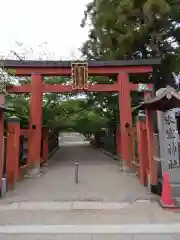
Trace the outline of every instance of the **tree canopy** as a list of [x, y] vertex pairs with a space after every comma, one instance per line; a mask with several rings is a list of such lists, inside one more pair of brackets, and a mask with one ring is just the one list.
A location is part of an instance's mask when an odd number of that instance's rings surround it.
[[[157, 1], [153, 0], [92, 0], [86, 7], [82, 21], [81, 26], [84, 27], [88, 24], [90, 27], [89, 35], [87, 40], [83, 45], [81, 49], [83, 56], [88, 59], [99, 60], [123, 60], [128, 59], [151, 58], [157, 57], [161, 59], [161, 64], [158, 68], [154, 69], [153, 74], [145, 75], [141, 74], [134, 76], [130, 76], [130, 81], [135, 82], [139, 82], [154, 83], [156, 90], [167, 85], [176, 86], [175, 75], [179, 75], [180, 65], [180, 10], [180, 5], [178, 0], [161, 0]], [[113, 114], [111, 109], [117, 109], [118, 107], [117, 95], [108, 96], [110, 95], [99, 96], [99, 94], [93, 94], [94, 100], [98, 102], [99, 105], [103, 105], [107, 109], [109, 113]], [[140, 100], [140, 97], [138, 93], [132, 93], [132, 105], [137, 105]], [[114, 81], [113, 76], [103, 80], [107, 82]]]
[[90, 21], [91, 27], [87, 41], [83, 45], [82, 50], [82, 54], [88, 58], [98, 60], [103, 59], [107, 60], [118, 59], [146, 58], [153, 57], [160, 57], [162, 61], [160, 68], [154, 72], [152, 80], [155, 82], [157, 89], [167, 84], [174, 85], [174, 78], [173, 73], [179, 73], [180, 63], [180, 50], [179, 46], [180, 40], [180, 5], [178, 0], [161, 0], [157, 1], [153, 0], [113, 0], [109, 1], [103, 0], [94, 0], [87, 5], [82, 22], [82, 28]]

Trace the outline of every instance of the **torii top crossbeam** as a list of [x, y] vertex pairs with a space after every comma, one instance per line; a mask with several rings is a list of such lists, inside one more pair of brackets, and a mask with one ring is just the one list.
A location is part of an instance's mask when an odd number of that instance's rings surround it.
[[153, 66], [160, 65], [160, 59], [137, 59], [135, 60], [126, 60], [104, 61], [87, 61], [89, 62], [83, 61], [40, 61], [18, 60], [0, 60], [0, 64], [3, 68], [10, 69], [14, 70], [14, 74], [17, 76], [29, 76], [33, 73], [37, 73], [41, 74], [45, 76], [71, 76], [71, 67], [72, 63], [88, 63], [88, 74], [91, 75], [103, 76], [104, 75], [115, 75], [122, 72], [127, 73], [145, 73], [152, 72]]

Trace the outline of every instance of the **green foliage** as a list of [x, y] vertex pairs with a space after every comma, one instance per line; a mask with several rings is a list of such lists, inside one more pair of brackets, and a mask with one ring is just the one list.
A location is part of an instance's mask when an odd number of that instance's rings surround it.
[[[113, 0], [109, 1], [105, 0], [93, 0], [87, 6], [81, 25], [83, 28], [90, 19], [91, 27], [87, 41], [82, 45], [82, 55], [88, 59], [103, 60], [120, 60], [138, 58], [146, 58], [157, 57], [161, 58], [161, 64], [158, 69], [154, 69], [153, 75], [142, 75], [130, 76], [130, 81], [135, 82], [151, 82], [155, 83], [155, 90], [168, 85], [176, 86], [173, 73], [179, 73], [180, 69], [180, 49], [179, 45], [180, 41], [180, 5], [178, 1], [172, 0]], [[91, 98], [99, 105], [107, 109], [107, 113], [110, 113], [108, 118], [112, 119], [114, 115], [113, 109], [117, 112], [118, 105], [117, 96], [104, 94], [100, 96], [97, 94], [92, 94]], [[140, 100], [139, 95], [132, 93], [132, 105], [137, 105]], [[94, 77], [92, 81], [97, 82]], [[111, 76], [110, 79], [105, 81], [111, 81]]]
[[[156, 83], [156, 89], [167, 84], [173, 84], [172, 72], [179, 72], [180, 65], [179, 62], [179, 45], [177, 45], [180, 40], [179, 36], [180, 28], [179, 24], [180, 22], [180, 4], [174, 0], [161, 0], [157, 1], [153, 0], [114, 0], [110, 1], [102, 0], [93, 0], [87, 7], [83, 21], [82, 26], [86, 25], [86, 19], [90, 19], [92, 25], [88, 40], [84, 44], [82, 48], [82, 54], [88, 58], [93, 59], [132, 59], [133, 54], [138, 51], [139, 51], [143, 58], [154, 57], [162, 57], [162, 64], [159, 71], [154, 71], [153, 79]], [[172, 41], [176, 44], [176, 48], [172, 45]]]

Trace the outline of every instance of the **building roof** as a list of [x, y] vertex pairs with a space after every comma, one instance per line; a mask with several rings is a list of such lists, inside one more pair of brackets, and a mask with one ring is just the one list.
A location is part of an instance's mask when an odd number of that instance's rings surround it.
[[156, 96], [146, 100], [143, 102], [138, 106], [133, 109], [133, 111], [140, 109], [144, 109], [144, 108], [152, 110], [157, 110], [165, 112], [166, 111], [171, 109], [180, 107], [180, 95], [175, 89], [170, 86], [165, 87], [167, 88], [162, 89], [159, 92]]
[[180, 107], [180, 95], [175, 89], [170, 86], [168, 86], [153, 98], [149, 99], [144, 102], [144, 106], [147, 108], [154, 110], [166, 111], [170, 109]]

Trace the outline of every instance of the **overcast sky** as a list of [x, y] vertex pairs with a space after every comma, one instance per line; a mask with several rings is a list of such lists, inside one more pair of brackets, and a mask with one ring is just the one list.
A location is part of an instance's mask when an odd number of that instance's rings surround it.
[[[0, 6], [1, 10], [0, 19], [1, 26], [0, 47], [0, 54], [7, 57], [11, 50], [15, 51], [20, 55], [24, 55], [26, 52], [26, 58], [31, 59], [36, 59], [44, 52], [48, 53], [48, 59], [66, 59], [71, 58], [74, 56], [79, 57], [78, 49], [87, 38], [88, 29], [81, 29], [80, 25], [85, 6], [91, 0], [0, 0]], [[18, 46], [17, 42], [23, 44], [23, 46]], [[32, 47], [33, 53], [31, 50]]]

